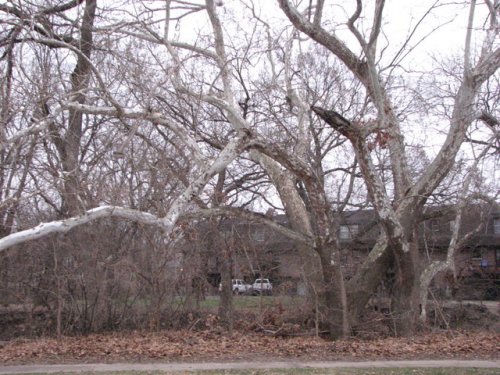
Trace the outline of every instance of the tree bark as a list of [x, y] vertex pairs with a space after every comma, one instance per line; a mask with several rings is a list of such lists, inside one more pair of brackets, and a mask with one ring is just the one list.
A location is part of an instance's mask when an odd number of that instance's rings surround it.
[[323, 285], [320, 302], [321, 309], [320, 313], [324, 316], [327, 323], [331, 338], [349, 337], [351, 331], [351, 326], [348, 317], [348, 312], [345, 288], [344, 279], [341, 267], [340, 260], [335, 255], [335, 249], [332, 250], [327, 244], [317, 249], [321, 262], [321, 268], [323, 279]]
[[[412, 184], [406, 159], [406, 153], [398, 119], [375, 65], [376, 41], [380, 31], [383, 2], [377, 5], [369, 42], [365, 40], [354, 24], [361, 13], [362, 2], [358, 2], [357, 10], [349, 20], [348, 26], [361, 45], [364, 55], [362, 60], [356, 55], [333, 33], [327, 32], [321, 25], [321, 6], [317, 9], [314, 24], [307, 19], [287, 0], [279, 0], [280, 7], [295, 27], [329, 50], [343, 62], [366, 88], [369, 96], [377, 110], [377, 126], [372, 129], [351, 122], [335, 112], [312, 106], [315, 112], [335, 129], [350, 140], [356, 154], [370, 198], [385, 232], [384, 238], [380, 238], [366, 261], [349, 284], [349, 290], [355, 294], [349, 297], [350, 311], [355, 322], [364, 305], [375, 290], [389, 265], [394, 261], [396, 277], [392, 306], [397, 319], [395, 326], [399, 334], [409, 334], [413, 332], [419, 311], [418, 300], [418, 278], [419, 272], [417, 236], [411, 232], [419, 223], [419, 215], [428, 198], [448, 174], [454, 163], [454, 159], [464, 140], [466, 132], [474, 118], [474, 100], [479, 88], [494, 72], [500, 64], [500, 49], [494, 49], [492, 41], [498, 32], [496, 15], [490, 6], [490, 25], [476, 68], [470, 66], [471, 57], [470, 44], [475, 3], [472, 2], [466, 39], [464, 75], [456, 96], [448, 134], [438, 155], [416, 182]], [[395, 201], [389, 198], [379, 175], [372, 162], [366, 139], [370, 132], [384, 128], [388, 135], [387, 145], [390, 152]]]
[[[277, 190], [284, 205], [285, 212], [290, 226], [293, 230], [306, 236], [313, 237], [312, 228], [308, 212], [296, 188], [293, 174], [283, 170], [277, 162], [265, 155], [253, 149], [250, 153], [253, 160], [261, 165], [262, 168], [266, 171]], [[316, 294], [318, 290], [322, 289], [323, 282], [321, 272], [321, 265], [319, 257], [313, 247], [300, 243], [296, 244], [302, 263], [302, 268], [303, 278], [306, 288], [306, 295], [308, 299], [308, 303], [313, 309], [316, 303]]]
[[346, 287], [347, 291], [348, 304], [350, 323], [355, 329], [361, 315], [370, 298], [374, 295], [392, 261], [392, 256], [391, 252], [387, 250], [388, 244], [385, 236], [380, 236], [370, 253], [352, 278], [348, 282]]
[[419, 257], [418, 241], [417, 239], [410, 244], [410, 253], [404, 253], [400, 251], [395, 251], [394, 257], [395, 277], [395, 281], [391, 303], [391, 309], [393, 322], [394, 332], [396, 336], [408, 336], [414, 333], [420, 312], [419, 299], [419, 271], [420, 266]]
[[[233, 330], [234, 316], [233, 309], [234, 311], [233, 302], [232, 282], [233, 272], [232, 249], [222, 243], [220, 244], [223, 246], [219, 246], [221, 258], [221, 290], [218, 314], [220, 320], [222, 324], [228, 331], [231, 335]], [[214, 234], [218, 236], [219, 231]]]
[[[70, 109], [69, 114], [69, 122], [68, 127], [64, 141], [64, 145], [60, 150], [64, 175], [63, 212], [65, 212], [67, 217], [79, 215], [85, 209], [80, 202], [80, 187], [79, 168], [80, 146], [82, 135], [82, 127], [83, 115], [81, 111]], [[85, 90], [88, 86], [90, 79], [91, 72], [90, 59], [93, 48], [93, 26], [97, 4], [97, 0], [86, 0], [85, 5], [82, 23], [80, 30], [81, 33], [80, 46], [82, 54], [77, 56], [77, 63], [75, 68], [71, 75], [72, 91], [71, 96], [73, 101], [84, 104], [86, 99]]]

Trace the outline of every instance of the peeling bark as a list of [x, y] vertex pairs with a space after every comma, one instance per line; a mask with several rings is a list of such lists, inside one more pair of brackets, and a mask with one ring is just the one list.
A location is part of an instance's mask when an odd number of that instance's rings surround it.
[[106, 217], [118, 217], [151, 225], [161, 225], [161, 220], [157, 217], [151, 214], [121, 207], [111, 206], [101, 206], [87, 211], [84, 215], [57, 221], [42, 223], [33, 228], [14, 233], [0, 239], [0, 252], [8, 248], [18, 244], [40, 238], [55, 233], [65, 233], [78, 226]]

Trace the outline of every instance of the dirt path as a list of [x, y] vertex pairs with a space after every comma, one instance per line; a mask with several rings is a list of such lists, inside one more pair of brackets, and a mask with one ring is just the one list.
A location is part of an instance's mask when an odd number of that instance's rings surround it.
[[303, 368], [423, 368], [440, 368], [444, 367], [461, 368], [493, 368], [500, 369], [500, 360], [425, 360], [393, 361], [365, 361], [361, 362], [325, 361], [315, 361], [311, 362], [303, 361], [295, 361], [291, 360], [286, 362], [230, 362], [218, 363], [214, 362], [196, 363], [181, 363], [129, 364], [125, 363], [109, 364], [83, 364], [61, 365], [31, 365], [9, 366], [0, 366], [0, 375], [11, 374], [36, 373], [79, 372], [92, 371], [92, 372], [119, 371], [133, 370], [138, 371], [173, 371], [208, 370], [254, 369], [280, 369]]

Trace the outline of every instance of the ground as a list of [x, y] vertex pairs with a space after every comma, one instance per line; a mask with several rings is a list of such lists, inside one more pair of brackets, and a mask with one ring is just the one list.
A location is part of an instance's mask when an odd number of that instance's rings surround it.
[[60, 363], [167, 362], [225, 361], [286, 360], [292, 359], [312, 361], [341, 360], [418, 359], [500, 359], [500, 334], [492, 332], [472, 332], [450, 331], [429, 333], [410, 338], [385, 338], [369, 340], [352, 339], [332, 341], [312, 336], [292, 337], [276, 337], [263, 334], [244, 332], [236, 332], [232, 335], [224, 334], [215, 330], [195, 331], [182, 331], [113, 333], [109, 334], [96, 334], [80, 337], [47, 338], [30, 340], [26, 339], [11, 340], [0, 345], [0, 364]]
[[[234, 332], [229, 334], [220, 328], [214, 315], [201, 315], [190, 324], [188, 329], [153, 332], [143, 331], [130, 331], [77, 336], [26, 338], [14, 335], [16, 326], [12, 320], [0, 320], [0, 356], [0, 365], [32, 364], [105, 363], [166, 363], [179, 362], [186, 363], [203, 362], [340, 361], [439, 359], [467, 359], [500, 360], [500, 326], [498, 316], [499, 306], [496, 302], [488, 306], [470, 304], [443, 308], [435, 319], [446, 321], [445, 325], [436, 324], [426, 332], [410, 338], [393, 338], [377, 319], [367, 320], [376, 323], [368, 325], [353, 338], [333, 341], [318, 337], [312, 331], [305, 331], [297, 325], [284, 322], [280, 315], [272, 314], [258, 324], [245, 320], [236, 322]], [[242, 298], [238, 301], [247, 303], [254, 300]], [[273, 312], [273, 305], [264, 311]], [[14, 316], [7, 314], [3, 318]]]
[[135, 364], [126, 363], [118, 364], [37, 365], [13, 366], [0, 366], [0, 375], [48, 373], [55, 373], [59, 375], [77, 373], [84, 375], [179, 375], [183, 374], [202, 375], [307, 375], [427, 375], [489, 375], [500, 374], [500, 361], [473, 360], [469, 361], [442, 360], [440, 361], [403, 361], [325, 362], [303, 362], [299, 361], [277, 362], [234, 362], [218, 363], [212, 362], [190, 363], [169, 363]]

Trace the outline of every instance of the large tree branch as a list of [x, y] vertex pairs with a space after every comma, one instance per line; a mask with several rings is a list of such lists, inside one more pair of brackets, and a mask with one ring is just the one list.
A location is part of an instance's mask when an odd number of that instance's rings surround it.
[[[97, 80], [100, 89], [111, 104], [115, 107], [117, 111], [121, 110], [122, 106], [117, 102], [109, 91], [105, 82], [98, 70], [91, 61], [89, 57], [83, 51], [76, 47], [72, 45], [65, 42], [49, 38], [31, 38], [32, 41], [50, 46], [55, 46], [68, 49], [75, 53], [80, 60], [85, 62], [86, 69], [90, 69]], [[75, 91], [79, 93], [82, 91]]]
[[475, 81], [475, 84], [479, 86], [482, 84], [498, 70], [500, 65], [500, 48], [498, 48], [486, 55], [481, 58], [475, 68], [472, 72], [472, 76]]
[[377, 41], [381, 31], [382, 18], [384, 6], [385, 4], [385, 0], [377, 0], [375, 5], [374, 18], [372, 28], [370, 34], [369, 40], [367, 46], [367, 50], [369, 54], [372, 58], [375, 58], [376, 48]]
[[356, 0], [356, 10], [348, 20], [347, 24], [349, 29], [351, 32], [356, 38], [364, 51], [366, 52], [366, 42], [363, 37], [359, 30], [356, 28], [355, 23], [359, 18], [361, 14], [362, 10], [362, 0]]
[[371, 199], [377, 214], [387, 234], [388, 240], [395, 249], [399, 248], [404, 252], [409, 252], [409, 245], [403, 228], [393, 208], [390, 200], [385, 191], [385, 187], [380, 176], [377, 172], [370, 157], [370, 152], [363, 136], [358, 127], [353, 124], [335, 111], [328, 111], [319, 107], [312, 107], [313, 111], [328, 124], [348, 138], [352, 144]]
[[19, 140], [28, 136], [32, 134], [36, 134], [41, 132], [48, 128], [58, 115], [63, 111], [63, 107], [60, 106], [53, 110], [51, 114], [43, 119], [36, 121], [35, 119], [35, 124], [28, 127], [19, 131], [11, 136], [11, 137], [4, 140], [0, 143], [0, 151], [4, 150], [7, 146], [18, 141]]
[[246, 122], [241, 115], [232, 87], [232, 78], [230, 72], [230, 67], [225, 49], [223, 29], [215, 6], [214, 0], [206, 0], [206, 8], [213, 30], [217, 57], [216, 61], [220, 70], [220, 75], [223, 85], [224, 100], [228, 118], [232, 125], [237, 129], [247, 129], [248, 127]]
[[311, 173], [310, 169], [306, 163], [301, 159], [292, 154], [287, 150], [282, 148], [275, 144], [270, 144], [268, 141], [257, 135], [253, 134], [250, 148], [257, 150], [263, 154], [268, 156], [282, 165], [292, 172], [298, 177], [304, 180], [308, 181], [314, 178]]
[[216, 207], [218, 208], [203, 209], [193, 212], [187, 213], [181, 216], [181, 219], [205, 218], [215, 216], [225, 216], [227, 217], [243, 219], [249, 222], [261, 224], [268, 226], [271, 229], [283, 235], [292, 240], [314, 248], [315, 244], [313, 240], [309, 237], [276, 222], [265, 215], [233, 207]]
[[211, 178], [221, 171], [240, 154], [247, 145], [247, 138], [246, 134], [241, 134], [229, 142], [219, 154], [209, 167], [204, 171], [174, 200], [165, 216], [160, 218], [148, 213], [131, 209], [113, 206], [104, 206], [89, 210], [83, 214], [68, 219], [41, 224], [36, 227], [15, 233], [0, 239], [0, 252], [17, 244], [40, 238], [53, 233], [64, 233], [75, 227], [79, 226], [104, 217], [119, 217], [147, 224], [160, 226], [167, 234], [172, 231], [179, 218], [185, 211], [189, 203], [199, 195]]
[[313, 23], [315, 27], [320, 27], [321, 23], [322, 14], [325, 0], [317, 0], [317, 2], [314, 16]]
[[[51, 38], [70, 44], [76, 47], [79, 43], [71, 35], [57, 35], [52, 28], [45, 15], [50, 15], [63, 12], [71, 9], [81, 4], [85, 0], [74, 0], [67, 3], [48, 8], [42, 8], [39, 12], [31, 13], [25, 12], [22, 8], [0, 4], [0, 11], [10, 14], [18, 18], [21, 22], [21, 24], [31, 28], [40, 35], [44, 37]], [[17, 43], [23, 40], [22, 38], [13, 40], [13, 42]]]
[[366, 82], [368, 75], [366, 63], [363, 61], [356, 55], [341, 41], [338, 38], [324, 30], [320, 25], [315, 25], [307, 20], [298, 12], [296, 8], [292, 6], [288, 0], [278, 0], [279, 5], [285, 14], [297, 29], [310, 37], [328, 49], [341, 59], [341, 60], [362, 82]]
[[478, 119], [482, 121], [492, 128], [500, 125], [500, 121], [494, 116], [492, 114], [485, 111], [482, 111], [478, 118]]
[[148, 111], [132, 110], [124, 108], [118, 111], [113, 107], [99, 107], [81, 104], [74, 102], [64, 103], [64, 108], [70, 108], [77, 109], [83, 113], [94, 115], [99, 115], [119, 118], [134, 119], [141, 119], [165, 126], [178, 136], [180, 140], [189, 150], [192, 154], [198, 167], [203, 167], [205, 162], [203, 154], [201, 151], [195, 138], [190, 135], [188, 131], [174, 121], [166, 118], [161, 113]]
[[79, 5], [85, 1], [83, 0], [71, 0], [71, 1], [57, 5], [47, 8], [42, 9], [40, 13], [45, 14], [53, 14], [67, 11]]
[[353, 25], [361, 12], [361, 1], [357, 1], [357, 10], [350, 19], [348, 23], [351, 30], [357, 37], [366, 55], [366, 62], [360, 59], [333, 33], [329, 33], [322, 28], [312, 24], [307, 20], [292, 6], [288, 0], [278, 0], [281, 8], [289, 19], [297, 29], [303, 32], [314, 40], [328, 49], [344, 63], [366, 88], [377, 110], [378, 120], [378, 126], [386, 129], [390, 136], [387, 143], [390, 151], [392, 173], [394, 178], [395, 194], [397, 199], [401, 198], [410, 185], [409, 169], [404, 148], [404, 140], [399, 127], [399, 121], [394, 112], [393, 107], [382, 85], [382, 80], [377, 71], [375, 64], [374, 54], [377, 38], [379, 34], [384, 1], [377, 1], [369, 50], [361, 35]]
[[65, 233], [78, 226], [106, 217], [118, 217], [150, 225], [161, 225], [161, 220], [157, 217], [151, 214], [127, 208], [112, 206], [103, 206], [89, 210], [83, 215], [62, 220], [39, 224], [39, 225], [33, 228], [14, 233], [0, 239], [0, 252], [15, 245], [43, 237], [55, 233]]
[[[425, 171], [413, 187], [408, 195], [421, 197], [420, 200], [422, 204], [448, 173], [461, 146], [466, 138], [466, 133], [469, 127], [475, 118], [475, 100], [477, 93], [481, 86], [500, 66], [500, 49], [490, 52], [494, 44], [491, 34], [498, 35], [498, 29], [495, 16], [491, 15], [492, 21], [488, 35], [484, 42], [479, 62], [475, 68], [465, 66], [461, 84], [455, 98], [453, 110], [450, 122], [450, 127], [446, 139], [437, 155], [431, 164]], [[466, 40], [470, 40], [472, 31], [470, 27], [467, 32]], [[465, 61], [467, 62], [469, 58], [466, 51]], [[472, 21], [473, 20], [469, 20], [469, 25]]]
[[481, 159], [488, 151], [488, 146], [482, 152], [471, 167], [464, 181], [463, 186], [459, 195], [459, 200], [455, 208], [456, 214], [452, 229], [452, 232], [447, 251], [446, 259], [443, 261], [435, 261], [425, 268], [421, 275], [419, 280], [420, 284], [420, 299], [421, 309], [420, 318], [423, 322], [426, 320], [428, 289], [435, 276], [444, 271], [451, 271], [455, 278], [455, 257], [458, 251], [466, 245], [468, 241], [484, 227], [484, 219], [479, 221], [478, 225], [472, 230], [464, 234], [460, 237], [460, 230], [463, 214], [469, 201], [467, 197], [470, 185], [473, 179], [476, 175], [477, 166]]
[[172, 228], [175, 224], [180, 216], [185, 210], [189, 202], [190, 202], [200, 194], [208, 182], [216, 175], [222, 171], [244, 151], [249, 145], [249, 133], [241, 130], [235, 138], [231, 139], [211, 164], [209, 167], [204, 169], [196, 179], [194, 179], [181, 195], [175, 200], [169, 209], [167, 214], [162, 220], [163, 224], [165, 228]]

